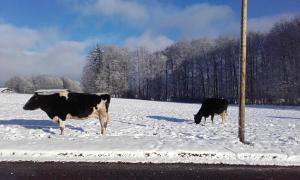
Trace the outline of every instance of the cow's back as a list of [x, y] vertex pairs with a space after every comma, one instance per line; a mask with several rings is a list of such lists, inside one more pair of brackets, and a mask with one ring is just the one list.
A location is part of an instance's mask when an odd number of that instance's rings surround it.
[[205, 115], [210, 115], [216, 113], [216, 114], [220, 114], [226, 110], [227, 110], [228, 102], [226, 99], [211, 98], [204, 100], [202, 107], [203, 105], [203, 110]]
[[79, 119], [88, 117], [95, 111], [96, 111], [100, 104], [103, 99], [105, 101], [106, 113], [108, 110], [108, 108], [110, 100], [110, 95], [108, 94], [96, 95], [97, 94], [78, 93], [68, 92], [63, 94], [57, 93], [49, 95], [43, 95], [39, 96], [41, 99], [41, 109], [45, 111], [52, 120], [55, 116], [57, 116], [63, 120], [67, 118], [74, 117], [79, 118]]
[[97, 107], [101, 102], [101, 96], [95, 94], [77, 93], [70, 93], [69, 92], [67, 101], [68, 107], [68, 113], [79, 118], [81, 118], [88, 117]]

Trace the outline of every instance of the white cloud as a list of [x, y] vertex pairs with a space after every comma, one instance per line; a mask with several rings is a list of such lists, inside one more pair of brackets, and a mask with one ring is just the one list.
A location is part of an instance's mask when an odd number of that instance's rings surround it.
[[151, 33], [150, 31], [147, 31], [140, 36], [136, 37], [137, 36], [127, 38], [125, 41], [125, 45], [131, 49], [131, 50], [136, 48], [139, 47], [144, 47], [154, 52], [155, 51], [161, 50], [170, 45], [174, 42], [174, 41], [163, 35], [159, 35]]
[[290, 19], [296, 15], [290, 14], [278, 14], [280, 15], [268, 16], [261, 16], [263, 17], [253, 18], [249, 19], [248, 26], [248, 31], [251, 32], [267, 32], [273, 27], [275, 23], [280, 21], [281, 20], [286, 20]]
[[226, 5], [213, 5], [205, 3], [191, 5], [186, 7], [180, 7], [162, 4], [157, 1], [148, 2], [143, 4], [139, 1], [117, 0], [96, 0], [77, 4], [76, 3], [75, 9], [84, 15], [88, 14], [93, 15], [100, 15], [99, 19], [103, 19], [103, 15], [107, 18], [112, 18], [112, 23], [122, 21], [126, 25], [128, 25], [143, 31], [150, 30], [158, 34], [167, 33], [171, 31], [175, 31], [185, 38], [206, 37], [215, 37], [222, 33], [231, 32], [238, 27], [236, 23], [235, 15], [231, 7]]
[[40, 36], [38, 32], [31, 30], [27, 28], [21, 28], [19, 29], [9, 24], [0, 24], [0, 34], [1, 36], [0, 47], [3, 51], [3, 49], [8, 49], [6, 50], [12, 49], [19, 50], [27, 47], [31, 47], [33, 46], [35, 42], [37, 42], [40, 37], [38, 36]]
[[[109, 23], [121, 23], [123, 25], [135, 28], [140, 31], [145, 32], [149, 30], [157, 34], [163, 34], [176, 33], [180, 38], [191, 39], [204, 37], [209, 38], [213, 38], [222, 35], [238, 35], [240, 31], [240, 17], [239, 13], [234, 12], [232, 8], [228, 5], [220, 5], [205, 3], [197, 3], [183, 7], [170, 4], [162, 3], [156, 0], [151, 1], [119, 0], [92, 0], [84, 3], [77, 1], [76, 6], [76, 10], [84, 14], [96, 15], [103, 23], [103, 19], [109, 19]], [[294, 15], [288, 14], [278, 14], [280, 15], [266, 16], [254, 18], [249, 18], [248, 23], [248, 31], [254, 31], [265, 32], [271, 29], [276, 21]]]
[[153, 16], [155, 19], [156, 24], [153, 25], [155, 29], [160, 30], [168, 30], [166, 31], [174, 30], [178, 31], [182, 37], [187, 38], [211, 37], [215, 37], [225, 32], [232, 31], [235, 27], [233, 26], [235, 21], [234, 13], [230, 6], [222, 5], [197, 4], [192, 5], [184, 8], [167, 8], [161, 7], [157, 8]]
[[84, 64], [84, 58], [82, 53], [87, 45], [85, 42], [67, 41], [60, 40], [59, 34], [56, 30], [52, 28], [40, 30], [37, 30], [24, 27], [19, 28], [10, 24], [0, 23], [0, 83], [15, 75], [20, 75], [25, 76], [41, 74], [48, 74], [62, 76], [67, 76], [75, 79], [79, 79], [81, 74], [82, 68]]
[[91, 15], [100, 14], [104, 15], [109, 16], [119, 15], [120, 17], [124, 17], [128, 20], [133, 21], [138, 21], [143, 20], [148, 17], [146, 16], [148, 15], [146, 11], [143, 6], [133, 1], [115, 0], [95, 0], [91, 2], [86, 2], [83, 4], [77, 4], [75, 7], [76, 9], [86, 15]]

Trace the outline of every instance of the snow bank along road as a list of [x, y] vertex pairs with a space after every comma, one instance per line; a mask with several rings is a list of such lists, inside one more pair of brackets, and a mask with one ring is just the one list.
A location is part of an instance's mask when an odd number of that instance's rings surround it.
[[173, 103], [123, 99], [112, 99], [109, 112], [110, 120], [106, 137], [99, 134], [99, 120], [69, 120], [66, 124], [65, 134], [61, 136], [57, 125], [50, 120], [45, 113], [40, 110], [32, 111], [25, 111], [21, 108], [31, 95], [15, 94], [0, 94], [0, 161], [77, 161], [100, 162], [138, 162], [171, 163], [237, 164], [250, 165], [281, 165], [285, 166], [300, 165], [300, 106], [248, 106], [246, 112], [246, 139], [253, 145], [244, 145], [239, 142], [237, 137], [238, 111], [238, 106], [229, 106], [227, 118], [223, 126], [220, 117], [216, 116], [214, 126], [208, 118], [204, 126], [193, 124], [193, 115], [200, 109], [200, 104]]

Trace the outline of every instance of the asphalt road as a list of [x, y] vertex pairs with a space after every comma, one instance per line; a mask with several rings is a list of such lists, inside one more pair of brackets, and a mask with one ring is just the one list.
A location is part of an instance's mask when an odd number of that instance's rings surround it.
[[62, 180], [73, 179], [116, 179], [120, 180], [124, 179], [137, 180], [147, 179], [151, 180], [160, 179], [167, 180], [169, 179], [174, 180], [179, 179], [190, 180], [195, 179], [214, 180], [231, 179], [236, 180], [243, 179], [252, 180], [256, 179], [285, 180], [300, 180], [300, 166], [296, 167], [255, 166], [217, 165], [182, 164], [148, 164], [112, 163], [89, 163], [83, 162], [77, 163], [67, 162], [63, 163], [51, 162], [40, 163], [34, 162], [0, 162], [0, 180], [12, 180], [17, 179], [24, 180], [28, 179], [33, 180], [64, 179]]

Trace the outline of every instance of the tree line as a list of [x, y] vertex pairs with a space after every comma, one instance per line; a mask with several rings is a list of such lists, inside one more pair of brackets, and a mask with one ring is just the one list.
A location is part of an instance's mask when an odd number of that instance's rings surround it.
[[82, 92], [80, 85], [81, 84], [77, 81], [72, 80], [66, 77], [59, 77], [47, 75], [36, 75], [38, 76], [27, 77], [17, 76], [13, 77], [7, 81], [5, 82], [5, 86], [9, 88], [14, 90], [15, 92], [22, 93], [34, 93], [34, 91], [41, 89], [68, 89], [75, 92]]
[[[90, 51], [86, 65], [83, 70], [83, 74], [81, 82], [84, 92], [109, 92], [118, 97], [174, 101], [182, 101], [197, 102], [209, 97], [222, 97], [227, 99], [232, 103], [237, 103], [239, 91], [239, 66], [240, 50], [239, 39], [236, 37], [221, 37], [214, 39], [203, 39], [180, 41], [158, 52], [152, 52], [145, 48], [141, 47], [131, 51], [125, 48], [121, 48], [113, 46], [104, 46], [98, 45]], [[250, 32], [248, 35], [247, 45], [248, 49], [247, 58], [247, 76], [246, 99], [247, 103], [256, 104], [300, 104], [300, 17], [293, 18], [295, 19], [278, 21], [269, 32], [265, 33]]]

